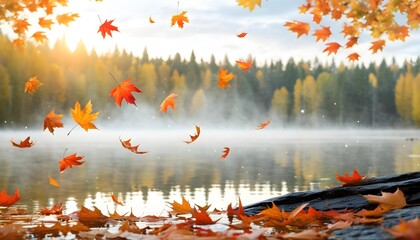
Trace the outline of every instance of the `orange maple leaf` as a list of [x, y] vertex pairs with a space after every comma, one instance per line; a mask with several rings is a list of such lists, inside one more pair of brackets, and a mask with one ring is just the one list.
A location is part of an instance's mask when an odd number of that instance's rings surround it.
[[143, 151], [139, 152], [138, 150], [138, 147], [141, 145], [131, 146], [131, 142], [130, 144], [131, 139], [126, 140], [122, 140], [120, 137], [120, 141], [123, 147], [129, 150], [134, 153], [139, 154], [143, 154], [148, 153]]
[[189, 141], [183, 141], [187, 144], [189, 144], [193, 142], [199, 137], [200, 133], [200, 127], [196, 125], [195, 126], [196, 130], [196, 134], [194, 135], [190, 135], [191, 140]]
[[[76, 101], [75, 106], [75, 108], [70, 110], [73, 120], [79, 125], [86, 131], [90, 129], [97, 129], [97, 127], [91, 122], [95, 120], [96, 120], [99, 114], [99, 112], [98, 112], [91, 114], [92, 110], [92, 105], [90, 99], [87, 104], [85, 106], [83, 110], [81, 108], [80, 103]], [[71, 131], [67, 134], [69, 135]]]
[[348, 59], [351, 61], [356, 61], [359, 59], [360, 55], [357, 53], [352, 53], [348, 55], [347, 58]]
[[383, 51], [382, 50], [386, 43], [385, 40], [380, 39], [372, 42], [371, 41], [372, 46], [368, 49], [373, 51], [372, 52], [372, 53], [376, 53], [379, 50]]
[[69, 23], [76, 20], [74, 19], [79, 17], [79, 14], [75, 13], [66, 13], [64, 14], [58, 15], [56, 18], [58, 24], [62, 24], [68, 26]]
[[388, 33], [388, 39], [392, 41], [396, 40], [405, 41], [405, 38], [409, 36], [409, 31], [408, 27], [404, 26], [393, 26]]
[[408, 221], [403, 220], [405, 219], [400, 219], [400, 224], [396, 225], [389, 229], [389, 228], [382, 227], [382, 229], [395, 237], [395, 238], [400, 239], [412, 240], [416, 240], [420, 239], [420, 218], [416, 217], [415, 219], [412, 219]]
[[39, 19], [38, 23], [41, 28], [46, 28], [51, 29], [51, 25], [53, 24], [53, 21], [49, 19], [44, 19], [46, 18], [43, 17], [39, 18]]
[[12, 42], [12, 44], [16, 47], [25, 46], [26, 44], [24, 39], [18, 38], [16, 40], [15, 38]]
[[31, 26], [32, 25], [28, 23], [27, 19], [18, 19], [14, 21], [13, 27], [13, 31], [18, 34], [22, 34], [26, 32], [27, 31], [29, 26]]
[[310, 2], [307, 2], [307, 4], [302, 4], [299, 8], [299, 13], [303, 14], [307, 12], [312, 6]]
[[327, 45], [327, 48], [324, 49], [323, 52], [328, 52], [328, 56], [329, 55], [332, 53], [337, 53], [337, 50], [342, 46], [336, 42], [333, 42], [325, 44]]
[[184, 26], [184, 22], [189, 23], [189, 20], [187, 16], [184, 15], [188, 12], [186, 11], [184, 11], [180, 13], [182, 14], [173, 15], [171, 21], [171, 27], [176, 24], [178, 25], [178, 27], [182, 29]]
[[18, 187], [15, 191], [14, 195], [7, 195], [6, 191], [4, 188], [0, 193], [0, 206], [6, 207], [10, 206], [14, 204], [21, 198], [19, 195], [19, 191]]
[[33, 95], [38, 88], [43, 85], [37, 78], [36, 76], [32, 77], [25, 83], [24, 89], [24, 92], [27, 92], [27, 90], [30, 95]]
[[98, 222], [104, 221], [108, 219], [108, 217], [102, 214], [102, 213], [98, 208], [94, 206], [94, 210], [93, 211], [86, 208], [87, 207], [82, 206], [82, 207], [78, 214], [79, 218], [80, 221], [91, 222], [99, 221]]
[[246, 61], [242, 61], [238, 60], [235, 62], [237, 63], [239, 68], [243, 71], [245, 71], [249, 70], [252, 66], [252, 59], [249, 59], [249, 60], [245, 62]]
[[223, 159], [225, 159], [228, 155], [230, 151], [230, 148], [228, 147], [224, 147], [223, 153], [220, 158]]
[[349, 39], [346, 44], [346, 48], [350, 48], [354, 45], [357, 44], [358, 40], [358, 37], [353, 37], [349, 38]]
[[271, 122], [271, 120], [267, 120], [266, 122], [260, 124], [256, 129], [259, 130], [266, 128]]
[[65, 157], [59, 161], [60, 169], [60, 173], [62, 173], [65, 169], [69, 167], [71, 168], [74, 166], [72, 165], [78, 166], [83, 164], [86, 162], [83, 162], [79, 161], [83, 159], [83, 156], [76, 156], [76, 153], [75, 153], [71, 155], [69, 155]]
[[243, 38], [248, 34], [245, 32], [241, 32], [243, 33], [237, 34], [238, 39], [239, 38]]
[[105, 20], [105, 22], [100, 25], [98, 32], [101, 32], [102, 37], [105, 38], [106, 34], [108, 34], [111, 38], [112, 36], [112, 32], [110, 31], [118, 31], [119, 33], [118, 27], [117, 27], [113, 25], [112, 24], [115, 19], [113, 20]]
[[20, 142], [19, 144], [15, 143], [12, 139], [11, 142], [14, 147], [23, 148], [29, 148], [33, 146], [34, 144], [34, 142], [32, 141], [30, 141], [30, 137], [28, 136], [25, 140], [21, 141]]
[[121, 107], [122, 99], [125, 99], [127, 103], [132, 104], [136, 106], [135, 99], [131, 92], [137, 92], [141, 93], [141, 90], [137, 88], [134, 84], [130, 84], [131, 79], [129, 78], [128, 78], [116, 87], [110, 92], [110, 96], [115, 98], [115, 103]]
[[236, 0], [238, 5], [238, 6], [242, 6], [244, 8], [248, 8], [251, 13], [255, 8], [257, 6], [261, 7], [261, 1], [263, 0]]
[[226, 211], [227, 211], [227, 215], [230, 216], [237, 215], [235, 216], [240, 216], [245, 215], [244, 209], [242, 205], [241, 199], [239, 197], [239, 201], [238, 208], [233, 210], [231, 202], [230, 204], [229, 204]]
[[51, 177], [49, 175], [49, 181], [50, 185], [57, 187], [60, 187], [59, 183]]
[[322, 26], [321, 25], [322, 29], [317, 29], [313, 35], [314, 36], [316, 36], [316, 43], [319, 40], [326, 41], [331, 35], [330, 27], [326, 27]]
[[149, 18], [149, 22], [152, 24], [156, 22], [152, 19], [151, 15]]
[[369, 210], [363, 209], [355, 213], [356, 216], [367, 217], [376, 217], [381, 216], [385, 213], [389, 212], [390, 210], [389, 208], [385, 207], [381, 204], [380, 204], [373, 210]]
[[230, 81], [235, 77], [235, 75], [231, 73], [228, 74], [228, 69], [226, 69], [220, 68], [219, 72], [218, 73], [218, 87], [222, 89], [223, 90], [225, 90], [225, 87], [229, 87], [231, 86], [229, 82]]
[[366, 176], [361, 176], [356, 169], [354, 169], [353, 173], [354, 174], [350, 177], [347, 171], [345, 174], [345, 176], [340, 176], [337, 172], [336, 175], [336, 179], [346, 184], [354, 184], [359, 182], [367, 178]]
[[109, 193], [111, 194], [111, 198], [115, 203], [120, 205], [123, 206], [122, 202], [118, 199], [119, 198], [115, 196], [113, 192]]
[[64, 204], [60, 203], [56, 205], [53, 205], [50, 209], [46, 208], [45, 208], [41, 210], [40, 209], [40, 214], [45, 215], [57, 214], [58, 215], [62, 214], [63, 206], [63, 205]]
[[355, 37], [359, 36], [359, 31], [355, 26], [351, 25], [344, 24], [344, 25], [341, 32], [344, 36], [344, 37], [348, 36]]
[[185, 198], [186, 197], [182, 196], [182, 203], [177, 203], [179, 202], [174, 201], [171, 203], [169, 203], [174, 211], [178, 214], [180, 214], [193, 213], [193, 209], [189, 203]]
[[54, 133], [54, 128], [62, 128], [64, 127], [62, 122], [61, 121], [63, 114], [56, 114], [54, 113], [54, 109], [52, 109], [47, 115], [44, 120], [43, 130], [45, 131], [48, 127], [48, 129], [53, 135]]
[[193, 216], [195, 219], [194, 224], [199, 225], [207, 225], [214, 224], [220, 220], [220, 217], [218, 220], [214, 221], [210, 218], [209, 214], [205, 211], [197, 211], [194, 207], [193, 212]]
[[297, 38], [298, 38], [303, 35], [303, 34], [308, 35], [310, 28], [309, 24], [308, 23], [294, 20], [293, 22], [287, 22], [283, 25], [287, 27], [288, 27], [289, 31], [291, 31], [297, 33]]
[[400, 209], [407, 205], [405, 197], [403, 192], [398, 188], [394, 193], [383, 192], [381, 191], [382, 196], [372, 195], [361, 195], [364, 197], [370, 202], [373, 203], [377, 203], [383, 205], [381, 206], [391, 210], [398, 209]]
[[41, 43], [48, 39], [45, 34], [46, 33], [42, 31], [38, 31], [36, 32], [30, 37], [34, 38], [37, 42], [41, 42]]
[[167, 112], [168, 108], [172, 108], [174, 110], [176, 101], [175, 97], [177, 97], [177, 94], [173, 93], [172, 93], [161, 103], [160, 107], [160, 111]]

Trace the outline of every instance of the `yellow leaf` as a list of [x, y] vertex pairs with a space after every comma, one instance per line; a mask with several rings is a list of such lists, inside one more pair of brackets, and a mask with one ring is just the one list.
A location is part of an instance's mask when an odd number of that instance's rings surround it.
[[261, 7], [261, 0], [237, 0], [237, 2], [238, 6], [242, 6], [244, 8], [248, 8], [251, 13], [255, 8], [257, 6]]
[[99, 114], [99, 112], [98, 112], [91, 114], [92, 110], [92, 105], [90, 99], [83, 110], [82, 110], [80, 105], [77, 101], [75, 104], [75, 108], [70, 110], [74, 121], [80, 125], [84, 130], [88, 131], [88, 129], [97, 129], [97, 127], [91, 122], [95, 120], [96, 120]]

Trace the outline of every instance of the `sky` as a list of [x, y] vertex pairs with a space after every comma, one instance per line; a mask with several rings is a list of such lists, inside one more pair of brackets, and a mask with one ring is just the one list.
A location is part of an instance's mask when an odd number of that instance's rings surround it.
[[[311, 22], [312, 15], [298, 14], [298, 8], [306, 0], [262, 0], [262, 8], [258, 7], [252, 12], [237, 5], [236, 0], [133, 0], [105, 0], [98, 2], [91, 0], [69, 0], [69, 6], [63, 12], [77, 12], [81, 16], [67, 27], [61, 26], [55, 26], [47, 35], [52, 43], [59, 37], [65, 36], [70, 49], [74, 49], [81, 38], [89, 50], [95, 48], [97, 52], [101, 54], [114, 51], [116, 46], [134, 54], [140, 56], [146, 46], [150, 57], [161, 57], [165, 59], [178, 53], [188, 60], [193, 50], [197, 58], [209, 61], [212, 54], [221, 62], [226, 54], [232, 63], [236, 60], [246, 60], [251, 56], [260, 64], [267, 62], [280, 60], [285, 61], [291, 58], [299, 60], [312, 60], [316, 58], [323, 62], [347, 62], [346, 56], [355, 51], [361, 55], [361, 62], [382, 61], [385, 57], [388, 61], [394, 56], [400, 64], [405, 59], [413, 59], [418, 57], [418, 50], [420, 46], [420, 31], [412, 31], [410, 37], [404, 42], [388, 42], [383, 51], [373, 56], [369, 50], [371, 40], [367, 34], [362, 34], [358, 45], [352, 51], [348, 50], [339, 51], [337, 55], [333, 56], [322, 52], [325, 47], [324, 43], [315, 41], [315, 37], [310, 35], [297, 38], [295, 33], [288, 31], [284, 24], [287, 21], [297, 20]], [[101, 22], [114, 19], [114, 25], [118, 27], [121, 32], [113, 32], [113, 37], [102, 38], [98, 30], [100, 24]], [[178, 12], [186, 11], [191, 23], [186, 23], [183, 29], [170, 25], [170, 18]], [[339, 32], [342, 22], [336, 23], [324, 18], [322, 25], [331, 27], [333, 35], [328, 41], [337, 41], [344, 42]], [[242, 32], [248, 32], [247, 36], [242, 39], [235, 36]], [[157, 22], [151, 25], [148, 20], [150, 16]], [[313, 24], [311, 30], [316, 29]]]

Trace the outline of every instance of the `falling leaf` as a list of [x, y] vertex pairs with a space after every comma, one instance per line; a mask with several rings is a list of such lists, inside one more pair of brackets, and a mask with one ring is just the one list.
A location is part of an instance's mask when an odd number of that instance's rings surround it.
[[54, 109], [52, 109], [47, 115], [45, 119], [44, 120], [43, 130], [45, 131], [48, 127], [48, 129], [53, 135], [54, 133], [54, 128], [62, 128], [64, 127], [62, 122], [61, 121], [63, 114], [56, 114], [54, 113]]
[[325, 44], [327, 45], [327, 48], [324, 49], [323, 52], [328, 52], [328, 56], [329, 55], [332, 53], [337, 53], [337, 50], [342, 46], [336, 42], [333, 42]]
[[51, 29], [51, 25], [53, 24], [53, 21], [49, 19], [44, 19], [46, 18], [43, 17], [39, 18], [39, 19], [38, 23], [41, 28], [46, 28]]
[[319, 40], [326, 41], [331, 35], [330, 27], [324, 27], [323, 25], [321, 29], [319, 29], [315, 30], [315, 34], [314, 32], [313, 36], [316, 36], [316, 43]]
[[65, 169], [69, 167], [72, 168], [73, 165], [77, 166], [80, 165], [84, 164], [86, 162], [83, 162], [79, 161], [83, 159], [83, 156], [76, 156], [76, 153], [75, 153], [66, 157], [65, 157], [59, 161], [60, 169], [60, 173], [62, 173]]
[[49, 175], [49, 181], [50, 185], [57, 187], [60, 187], [59, 183], [51, 177]]
[[358, 37], [353, 37], [349, 38], [349, 39], [346, 44], [346, 48], [350, 48], [356, 44], [357, 44], [358, 40]]
[[231, 86], [229, 82], [230, 81], [235, 77], [235, 75], [231, 73], [228, 74], [228, 69], [226, 69], [220, 68], [219, 72], [218, 73], [218, 86], [223, 90], [225, 90], [225, 87], [229, 87]]
[[98, 112], [91, 114], [92, 110], [92, 104], [90, 100], [87, 103], [82, 111], [80, 104], [80, 103], [76, 101], [75, 106], [75, 108], [70, 110], [72, 115], [73, 120], [79, 125], [86, 131], [90, 129], [97, 129], [97, 127], [91, 122], [95, 120], [96, 120], [99, 114], [99, 112]]
[[382, 196], [372, 195], [361, 195], [364, 197], [370, 202], [373, 203], [377, 203], [382, 205], [382, 206], [391, 210], [398, 209], [400, 209], [407, 205], [405, 197], [403, 192], [398, 188], [394, 193], [383, 192], [381, 191]]
[[141, 145], [131, 146], [130, 140], [131, 142], [131, 139], [126, 140], [122, 140], [120, 137], [120, 141], [123, 147], [129, 150], [134, 153], [139, 154], [144, 154], [148, 152], [143, 151], [139, 152], [138, 149], [138, 147]]
[[149, 22], [152, 24], [156, 22], [152, 19], [151, 15], [149, 18]]
[[18, 34], [22, 34], [26, 32], [27, 31], [29, 26], [31, 26], [32, 25], [28, 23], [27, 19], [16, 19], [13, 26], [13, 31]]
[[111, 197], [114, 203], [115, 201], [115, 203], [120, 205], [123, 206], [122, 202], [118, 199], [119, 198], [115, 196], [113, 192], [111, 192]]
[[267, 120], [266, 122], [262, 123], [255, 129], [260, 130], [261, 130], [267, 127], [271, 122], [271, 120]]
[[381, 39], [379, 40], [378, 40], [371, 42], [372, 46], [369, 49], [370, 51], [371, 49], [373, 54], [380, 50], [382, 51], [383, 47], [384, 47], [386, 42], [384, 42], [386, 41]]
[[197, 211], [194, 207], [193, 211], [193, 215], [195, 219], [194, 224], [199, 225], [205, 225], [214, 224], [220, 220], [221, 219], [219, 219], [215, 221], [212, 220], [207, 212], [203, 211]]
[[243, 33], [238, 34], [237, 37], [239, 38], [243, 38], [248, 34], [245, 32], [241, 32]]
[[340, 176], [337, 172], [336, 175], [337, 180], [338, 180], [346, 184], [354, 184], [359, 182], [367, 178], [366, 176], [361, 176], [356, 169], [354, 169], [353, 174], [350, 178], [349, 174], [346, 171], [345, 176]]
[[299, 8], [299, 13], [303, 14], [307, 12], [312, 6], [310, 2], [306, 3], [308, 4], [302, 4]]
[[24, 92], [27, 92], [27, 90], [30, 95], [33, 95], [38, 88], [43, 85], [37, 78], [36, 76], [32, 77], [25, 83], [24, 89]]
[[400, 219], [400, 224], [396, 225], [389, 229], [389, 228], [382, 227], [382, 229], [390, 234], [394, 237], [398, 239], [415, 240], [416, 240], [420, 239], [420, 218], [416, 217], [415, 219], [412, 219], [408, 221], [403, 220], [405, 219]]
[[223, 153], [220, 158], [223, 159], [225, 159], [228, 155], [230, 151], [230, 148], [226, 147], [224, 147]]
[[357, 53], [352, 53], [348, 55], [347, 58], [348, 59], [351, 61], [355, 61], [359, 60], [360, 55]]
[[245, 71], [249, 70], [252, 66], [252, 59], [248, 60], [247, 62], [238, 60], [235, 62], [237, 63], [239, 68], [243, 71]]
[[45, 34], [45, 32], [39, 31], [38, 31], [34, 33], [31, 37], [35, 39], [36, 41], [41, 43], [48, 39]]
[[100, 25], [98, 32], [101, 32], [102, 37], [105, 38], [106, 34], [108, 34], [111, 38], [112, 36], [112, 32], [110, 31], [118, 31], [119, 33], [118, 27], [117, 27], [113, 25], [112, 24], [115, 19], [113, 20], [109, 20], [111, 21], [106, 20], [105, 22]]
[[58, 24], [62, 24], [68, 26], [69, 23], [76, 20], [74, 19], [79, 17], [79, 14], [75, 13], [65, 13], [67, 14], [62, 14], [57, 16], [56, 19]]
[[176, 101], [175, 97], [177, 97], [177, 94], [173, 93], [171, 94], [161, 103], [160, 107], [160, 111], [162, 111], [166, 113], [168, 109], [168, 107], [173, 109], [174, 111], [175, 105], [175, 101]]
[[30, 141], [30, 137], [28, 136], [25, 140], [21, 141], [20, 142], [19, 144], [15, 143], [12, 139], [11, 142], [14, 147], [23, 148], [29, 148], [33, 146], [34, 144], [34, 142], [32, 141]]
[[45, 215], [58, 214], [62, 214], [63, 206], [62, 202], [57, 205], [53, 205], [50, 209], [46, 208], [45, 208], [41, 210], [40, 209], [40, 214]]
[[18, 187], [15, 191], [14, 195], [7, 195], [6, 191], [4, 188], [0, 193], [0, 206], [5, 207], [6, 207], [10, 206], [14, 204], [21, 198], [19, 195], [19, 190]]
[[193, 212], [193, 209], [189, 203], [185, 198], [186, 197], [182, 196], [182, 203], [179, 203], [175, 201], [172, 202], [174, 203], [169, 203], [174, 211], [178, 214], [182, 214], [191, 213]]
[[261, 0], [236, 0], [238, 5], [238, 6], [242, 6], [244, 8], [248, 8], [251, 13], [255, 8], [257, 6], [261, 7]]
[[136, 106], [135, 99], [131, 92], [137, 92], [141, 93], [141, 90], [137, 88], [134, 84], [130, 84], [131, 79], [129, 78], [125, 80], [111, 91], [110, 96], [115, 98], [115, 103], [119, 106], [121, 106], [122, 100], [123, 99], [125, 99], [127, 103], [132, 104]]
[[171, 27], [176, 24], [178, 25], [178, 27], [182, 29], [184, 26], [184, 22], [189, 23], [189, 20], [187, 16], [184, 15], [188, 12], [186, 11], [184, 11], [180, 13], [182, 14], [173, 15], [171, 21]]
[[195, 126], [196, 130], [196, 134], [194, 135], [190, 135], [191, 140], [189, 141], [183, 141], [187, 144], [189, 144], [193, 142], [199, 137], [200, 133], [200, 127], [196, 125]]
[[12, 42], [12, 44], [16, 47], [24, 46], [26, 45], [25, 40], [24, 40], [20, 38], [16, 38], [18, 39], [14, 39]]
[[303, 35], [303, 34], [308, 35], [309, 31], [310, 31], [310, 27], [308, 23], [304, 22], [296, 21], [296, 20], [292, 22], [287, 22], [283, 25], [287, 27], [288, 27], [289, 31], [291, 31], [297, 33], [297, 38], [298, 38]]

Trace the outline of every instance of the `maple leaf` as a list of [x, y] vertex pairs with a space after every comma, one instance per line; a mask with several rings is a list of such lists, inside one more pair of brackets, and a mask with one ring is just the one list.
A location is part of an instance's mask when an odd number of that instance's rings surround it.
[[261, 7], [261, 0], [237, 0], [237, 2], [238, 6], [242, 6], [244, 8], [248, 8], [251, 13], [255, 8], [257, 6]]
[[346, 171], [345, 176], [340, 176], [337, 172], [336, 175], [337, 180], [338, 180], [346, 184], [354, 184], [359, 182], [367, 178], [366, 176], [361, 176], [356, 169], [354, 169], [353, 174], [350, 178], [349, 174]]
[[352, 53], [348, 55], [347, 58], [348, 59], [351, 61], [356, 61], [359, 59], [360, 55], [357, 53]]
[[187, 144], [189, 144], [193, 142], [199, 137], [200, 133], [200, 127], [196, 125], [195, 126], [196, 130], [196, 134], [194, 135], [190, 135], [191, 140], [189, 141], [183, 141]]
[[330, 27], [326, 27], [322, 26], [322, 29], [317, 29], [313, 35], [314, 36], [316, 36], [316, 43], [319, 40], [325, 41], [329, 38], [331, 34]]
[[54, 109], [52, 109], [47, 115], [44, 120], [43, 130], [45, 131], [48, 127], [48, 129], [53, 135], [54, 133], [54, 128], [63, 128], [64, 126], [61, 120], [63, 116], [63, 114], [56, 114], [54, 113]]
[[[85, 106], [83, 110], [81, 108], [80, 103], [76, 101], [75, 106], [75, 108], [70, 110], [73, 120], [79, 125], [86, 131], [88, 131], [88, 129], [97, 129], [97, 127], [91, 122], [95, 120], [96, 120], [99, 114], [99, 112], [98, 112], [91, 114], [92, 110], [92, 105], [90, 99], [87, 104]], [[71, 131], [67, 134], [69, 135]]]
[[243, 38], [248, 34], [245, 32], [241, 32], [243, 33], [237, 34], [238, 39], [239, 38]]
[[261, 215], [273, 220], [282, 220], [287, 218], [289, 214], [283, 211], [280, 211], [280, 210], [274, 202], [272, 202], [272, 206], [270, 209], [269, 207], [263, 210], [258, 214]]
[[308, 23], [294, 20], [293, 22], [285, 22], [284, 26], [288, 27], [289, 31], [291, 31], [297, 33], [297, 38], [298, 38], [303, 35], [303, 34], [308, 35], [310, 28], [309, 24]]
[[396, 40], [405, 41], [405, 38], [409, 36], [409, 31], [408, 27], [404, 26], [393, 26], [388, 33], [388, 39], [392, 41]]
[[79, 221], [83, 224], [87, 226], [98, 227], [103, 226], [109, 218], [109, 217], [106, 216], [102, 214], [102, 213], [98, 208], [94, 206], [94, 210], [93, 211], [86, 208], [87, 207], [82, 206], [81, 210], [78, 213]]
[[101, 32], [101, 34], [103, 38], [104, 39], [107, 33], [111, 38], [112, 36], [112, 32], [110, 31], [118, 31], [119, 33], [118, 27], [117, 27], [113, 25], [112, 24], [115, 19], [113, 20], [109, 20], [111, 21], [105, 20], [105, 22], [101, 24], [99, 28], [98, 33]]
[[38, 88], [43, 85], [37, 78], [36, 76], [32, 77], [25, 83], [24, 89], [24, 92], [27, 92], [27, 90], [30, 95], [33, 95]]
[[299, 8], [299, 13], [304, 14], [302, 13], [306, 13], [312, 6], [310, 2], [306, 3], [308, 4], [302, 4]]
[[63, 206], [63, 205], [64, 204], [60, 203], [56, 205], [53, 205], [50, 209], [46, 208], [45, 208], [41, 210], [40, 209], [40, 214], [45, 215], [58, 214], [62, 214]]
[[341, 32], [344, 36], [344, 37], [348, 36], [355, 37], [359, 36], [359, 32], [358, 28], [352, 25], [350, 25], [344, 24], [344, 25]]
[[38, 23], [41, 28], [46, 28], [51, 29], [51, 25], [53, 24], [53, 21], [49, 19], [44, 19], [46, 18], [43, 17], [39, 18], [39, 19]]
[[125, 231], [138, 234], [146, 234], [146, 230], [150, 228], [147, 227], [143, 228], [139, 228], [136, 224], [135, 222], [128, 220], [122, 223], [118, 230], [123, 232]]
[[71, 155], [69, 155], [65, 157], [59, 161], [60, 169], [60, 173], [62, 173], [65, 169], [69, 167], [72, 168], [73, 165], [77, 166], [80, 165], [84, 164], [86, 162], [83, 162], [79, 161], [83, 159], [83, 156], [76, 156], [76, 153], [75, 153]]
[[220, 68], [219, 72], [218, 73], [218, 87], [222, 89], [223, 90], [225, 90], [225, 87], [229, 87], [231, 86], [229, 82], [230, 81], [235, 77], [235, 75], [231, 73], [228, 74], [228, 69], [226, 69]]
[[60, 187], [59, 183], [51, 177], [49, 175], [49, 181], [50, 185], [57, 187]]
[[27, 31], [29, 26], [31, 26], [32, 25], [28, 23], [27, 19], [17, 19], [19, 20], [15, 20], [13, 27], [13, 31], [18, 34], [22, 34], [26, 32]]
[[354, 45], [357, 44], [358, 40], [358, 37], [353, 37], [349, 38], [349, 39], [346, 44], [346, 48], [350, 48]]
[[257, 130], [261, 130], [267, 127], [271, 122], [271, 120], [267, 120], [266, 122], [260, 124], [256, 129]]
[[15, 47], [24, 46], [26, 45], [25, 40], [24, 40], [20, 38], [16, 38], [18, 39], [14, 39], [12, 42], [12, 43]]
[[193, 213], [193, 209], [189, 203], [185, 198], [186, 197], [182, 196], [182, 203], [179, 203], [175, 201], [172, 202], [174, 203], [169, 203], [174, 211], [178, 214], [180, 214]]
[[173, 15], [171, 19], [171, 27], [175, 25], [175, 24], [179, 25], [177, 26], [182, 29], [184, 26], [184, 22], [189, 23], [189, 20], [187, 16], [184, 15], [188, 12], [186, 11], [182, 11], [181, 14]]
[[6, 207], [10, 206], [14, 204], [21, 198], [19, 195], [19, 190], [18, 187], [15, 191], [14, 195], [7, 195], [6, 191], [4, 188], [0, 193], [0, 206], [5, 207]]
[[363, 209], [354, 214], [357, 216], [366, 217], [375, 217], [380, 216], [390, 211], [390, 209], [386, 207], [381, 204], [380, 204], [373, 210], [369, 210]]
[[141, 90], [136, 87], [135, 85], [130, 83], [131, 79], [129, 78], [128, 78], [116, 87], [110, 92], [110, 96], [115, 98], [115, 103], [119, 106], [121, 106], [122, 100], [123, 99], [125, 99], [127, 103], [132, 104], [136, 106], [135, 99], [131, 92], [137, 92], [141, 93]]
[[226, 147], [224, 147], [223, 153], [220, 158], [223, 159], [225, 159], [228, 155], [230, 151], [230, 148]]
[[400, 224], [396, 225], [389, 229], [384, 227], [382, 227], [383, 230], [389, 233], [395, 237], [396, 238], [401, 239], [412, 240], [416, 240], [420, 239], [420, 217], [415, 217], [417, 218], [407, 221], [403, 220], [405, 219], [400, 219]]
[[371, 49], [373, 54], [377, 52], [379, 50], [381, 50], [382, 52], [383, 46], [384, 48], [386, 42], [384, 41], [386, 40], [379, 39], [381, 40], [377, 40], [370, 43], [373, 45], [369, 48], [370, 51]]
[[45, 34], [45, 33], [46, 32], [38, 31], [34, 33], [31, 37], [35, 39], [37, 42], [41, 42], [41, 43], [48, 39]]
[[243, 206], [241, 200], [241, 198], [239, 198], [239, 202], [238, 207], [237, 209], [233, 209], [231, 203], [228, 205], [226, 212], [227, 210], [227, 215], [230, 216], [236, 215], [237, 216], [245, 216], [245, 214]]
[[20, 148], [29, 148], [33, 146], [34, 144], [34, 142], [32, 141], [30, 141], [30, 137], [29, 136], [24, 140], [19, 142], [21, 143], [18, 144], [16, 143], [12, 140], [11, 139], [12, 146]]
[[162, 111], [166, 113], [168, 109], [168, 107], [173, 109], [174, 111], [176, 101], [175, 97], [177, 97], [177, 94], [173, 93], [172, 93], [161, 103], [160, 107], [160, 111]]
[[58, 24], [62, 24], [68, 26], [69, 23], [73, 21], [75, 21], [75, 19], [79, 17], [79, 14], [75, 13], [66, 13], [64, 14], [58, 15], [56, 18]]
[[247, 62], [238, 60], [235, 62], [237, 63], [239, 68], [243, 71], [245, 71], [249, 70], [252, 66], [252, 59], [249, 59]]
[[123, 206], [122, 202], [118, 199], [119, 198], [115, 196], [113, 192], [111, 192], [111, 198], [115, 203], [120, 205]]
[[383, 192], [381, 191], [382, 196], [372, 195], [361, 195], [364, 197], [370, 202], [373, 203], [377, 203], [383, 205], [381, 206], [391, 210], [398, 209], [400, 209], [407, 205], [405, 197], [403, 192], [398, 188], [394, 193]]
[[126, 140], [122, 140], [120, 137], [120, 141], [123, 147], [129, 150], [134, 153], [139, 154], [143, 154], [148, 153], [143, 151], [139, 152], [138, 150], [138, 147], [141, 145], [131, 146], [131, 142], [130, 144], [131, 139]]
[[220, 220], [220, 217], [218, 220], [214, 221], [210, 218], [209, 214], [205, 211], [197, 211], [194, 207], [193, 211], [193, 215], [195, 219], [194, 224], [199, 225], [207, 225], [214, 224]]
[[333, 42], [325, 44], [327, 45], [327, 48], [324, 49], [323, 52], [328, 52], [328, 56], [329, 55], [332, 53], [336, 53], [337, 51], [341, 46], [341, 45], [336, 42]]
[[151, 15], [149, 18], [149, 22], [152, 24], [156, 22], [152, 19]]

